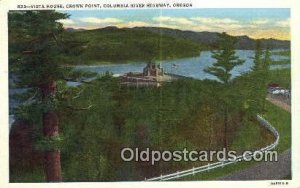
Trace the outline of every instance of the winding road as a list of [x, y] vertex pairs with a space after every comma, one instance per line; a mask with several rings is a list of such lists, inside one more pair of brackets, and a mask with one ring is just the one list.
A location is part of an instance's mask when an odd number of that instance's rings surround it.
[[290, 175], [291, 175], [291, 150], [289, 149], [278, 155], [278, 161], [276, 162], [261, 162], [251, 167], [222, 177], [217, 180], [271, 180], [276, 180], [281, 179]]
[[[241, 170], [225, 176], [218, 178], [218, 180], [276, 180], [281, 179], [287, 177], [291, 175], [291, 149], [289, 149], [278, 155], [278, 161], [276, 162], [260, 162], [253, 166], [246, 169]], [[269, 94], [266, 99], [272, 103], [273, 104], [289, 112], [291, 112], [291, 106], [285, 101], [281, 100], [278, 98], [274, 97]]]
[[291, 112], [291, 107], [289, 103], [288, 104], [287, 100], [284, 100], [278, 97], [274, 97], [274, 95], [270, 94], [269, 93], [266, 99], [267, 100], [273, 104], [289, 112]]

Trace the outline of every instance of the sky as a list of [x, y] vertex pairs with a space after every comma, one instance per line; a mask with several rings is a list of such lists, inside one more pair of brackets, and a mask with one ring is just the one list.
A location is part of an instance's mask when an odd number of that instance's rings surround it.
[[63, 23], [65, 28], [79, 28], [90, 29], [101, 28], [109, 26], [115, 26], [121, 28], [149, 26], [154, 27], [164, 27], [183, 30], [218, 32], [227, 32], [227, 33], [235, 36], [246, 35], [252, 38], [272, 38], [284, 40], [290, 40], [290, 9], [274, 9], [276, 8], [262, 9], [255, 8], [249, 9], [241, 8], [229, 9], [221, 8], [209, 9], [131, 9], [121, 10], [117, 9], [111, 10], [89, 10], [61, 11], [70, 15], [69, 19], [61, 20], [59, 21]]

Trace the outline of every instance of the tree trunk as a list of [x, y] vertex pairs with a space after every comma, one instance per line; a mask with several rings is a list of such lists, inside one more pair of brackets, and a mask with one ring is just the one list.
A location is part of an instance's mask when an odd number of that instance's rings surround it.
[[224, 148], [227, 149], [228, 147], [227, 135], [228, 123], [228, 116], [227, 107], [225, 108], [224, 117], [224, 134], [223, 138]]
[[[46, 181], [49, 182], [58, 182], [62, 181], [61, 169], [60, 156], [60, 150], [58, 149], [52, 148], [54, 149], [45, 152], [44, 155], [44, 165], [46, 177]], [[49, 138], [60, 135], [59, 134], [59, 121], [56, 113], [54, 112], [48, 111], [50, 112], [44, 112], [43, 115], [43, 132], [44, 136]], [[44, 99], [48, 100], [46, 98], [52, 95], [55, 95], [56, 91], [56, 84], [57, 83], [53, 82], [52, 83], [44, 85], [41, 88], [43, 99]]]

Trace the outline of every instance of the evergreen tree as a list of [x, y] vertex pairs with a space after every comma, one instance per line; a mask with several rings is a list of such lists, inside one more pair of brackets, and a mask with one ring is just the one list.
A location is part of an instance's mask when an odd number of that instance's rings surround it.
[[262, 81], [263, 75], [263, 69], [262, 71], [263, 65], [263, 52], [261, 46], [261, 41], [257, 39], [256, 44], [255, 54], [253, 58], [253, 62], [254, 64], [252, 68], [252, 72], [250, 72], [247, 78], [247, 86], [243, 89], [247, 90], [247, 98], [246, 102], [248, 107], [247, 111], [250, 116], [254, 116], [255, 115], [262, 110], [262, 104], [264, 99], [262, 95], [262, 91], [266, 90], [265, 89], [263, 85], [263, 79]]
[[263, 56], [263, 52], [261, 48], [261, 42], [262, 41], [258, 40], [256, 42], [256, 48], [254, 60], [254, 65], [252, 69], [253, 71], [257, 71], [261, 69], [262, 65]]
[[[43, 11], [13, 11], [9, 12], [8, 17], [9, 45], [9, 57], [10, 73], [16, 75], [16, 85], [20, 88], [28, 88], [28, 92], [22, 95], [26, 96], [32, 94], [30, 106], [21, 106], [15, 113], [19, 119], [25, 118], [32, 121], [36, 120], [40, 120], [42, 127], [44, 138], [43, 137], [44, 163], [46, 180], [50, 182], [62, 181], [61, 165], [60, 158], [60, 150], [55, 143], [60, 140], [59, 133], [59, 119], [57, 113], [57, 107], [59, 103], [58, 90], [58, 86], [70, 73], [71, 69], [66, 69], [62, 64], [71, 59], [73, 53], [78, 53], [81, 49], [82, 42], [71, 41], [73, 39], [63, 39], [62, 35], [64, 31], [63, 25], [57, 20], [69, 18], [67, 14], [60, 13], [50, 10]], [[34, 109], [35, 114], [27, 109]]]
[[265, 110], [265, 104], [267, 93], [267, 88], [269, 77], [269, 72], [271, 61], [270, 53], [269, 49], [267, 49], [264, 56], [262, 68], [263, 72], [262, 74], [263, 78], [263, 84], [262, 99], [263, 97], [262, 109]]
[[262, 49], [260, 40], [257, 40], [256, 47], [256, 49], [254, 59], [254, 65], [250, 74], [250, 78], [249, 83], [251, 85], [249, 93], [250, 97], [249, 101], [250, 101], [251, 106], [250, 113], [251, 114], [253, 115], [263, 111], [264, 110], [265, 100], [267, 93], [267, 82], [268, 78], [269, 66], [271, 60], [270, 58], [270, 54], [269, 50], [265, 50], [265, 52], [264, 53]]
[[223, 134], [223, 140], [224, 148], [228, 148], [227, 130], [228, 132], [228, 122], [229, 112], [230, 106], [234, 105], [234, 101], [230, 90], [231, 82], [231, 72], [234, 67], [238, 65], [241, 65], [244, 61], [239, 58], [235, 53], [235, 47], [236, 39], [233, 37], [225, 33], [221, 33], [219, 36], [218, 50], [211, 52], [213, 53], [212, 57], [216, 59], [216, 62], [211, 66], [204, 71], [217, 77], [221, 83], [223, 87], [221, 95], [220, 103], [223, 114], [224, 129]]
[[209, 73], [217, 77], [224, 85], [228, 85], [231, 77], [231, 73], [230, 73], [233, 68], [238, 65], [241, 65], [244, 61], [239, 59], [239, 57], [235, 55], [235, 47], [236, 39], [233, 37], [225, 33], [221, 33], [223, 34], [219, 34], [219, 39], [218, 48], [217, 50], [212, 52], [214, 54], [211, 56], [217, 60], [212, 66], [205, 69], [205, 72]]

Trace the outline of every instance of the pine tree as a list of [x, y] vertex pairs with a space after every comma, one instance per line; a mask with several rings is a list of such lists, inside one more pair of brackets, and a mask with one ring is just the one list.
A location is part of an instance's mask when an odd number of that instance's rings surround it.
[[238, 65], [241, 65], [244, 61], [239, 59], [239, 57], [235, 55], [235, 47], [236, 39], [233, 37], [225, 33], [221, 33], [223, 34], [219, 34], [219, 41], [218, 48], [217, 50], [212, 52], [213, 53], [212, 57], [217, 60], [212, 66], [205, 69], [205, 72], [209, 73], [217, 77], [222, 83], [226, 85], [229, 84], [230, 79], [231, 77], [231, 73], [230, 73], [233, 68]]
[[225, 33], [221, 33], [219, 35], [219, 39], [218, 50], [211, 52], [213, 53], [212, 57], [217, 61], [211, 66], [204, 70], [204, 71], [217, 77], [221, 83], [223, 87], [222, 93], [220, 101], [221, 106], [223, 113], [223, 120], [224, 124], [223, 139], [224, 148], [228, 148], [228, 141], [227, 137], [228, 125], [228, 121], [229, 111], [230, 105], [232, 105], [234, 101], [232, 100], [230, 92], [231, 77], [231, 73], [230, 73], [235, 66], [241, 65], [244, 61], [239, 59], [239, 58], [235, 53], [235, 47], [236, 39], [233, 37]]
[[[49, 10], [43, 11], [10, 11], [8, 15], [9, 47], [9, 57], [10, 73], [16, 75], [16, 85], [20, 88], [28, 88], [27, 93], [23, 94], [24, 96], [31, 95], [31, 105], [26, 107], [22, 106], [16, 111], [17, 118], [27, 118], [31, 120], [40, 119], [42, 125], [44, 140], [50, 141], [44, 147], [44, 163], [46, 180], [50, 182], [55, 182], [62, 181], [61, 165], [60, 158], [60, 149], [52, 144], [59, 139], [59, 119], [56, 111], [58, 103], [58, 84], [60, 80], [66, 79], [66, 75], [70, 74], [71, 69], [64, 68], [63, 63], [67, 63], [66, 61], [71, 59], [72, 54], [80, 52], [82, 43], [63, 38], [63, 25], [57, 20], [69, 18], [69, 15]], [[35, 113], [28, 112], [28, 109], [34, 109]]]
[[261, 69], [262, 66], [263, 52], [261, 48], [261, 42], [262, 41], [258, 40], [256, 42], [256, 47], [254, 61], [254, 65], [252, 69], [253, 71], [257, 71]]
[[265, 110], [265, 105], [267, 93], [267, 88], [269, 77], [269, 72], [271, 61], [271, 57], [269, 49], [267, 49], [264, 56], [262, 68], [263, 72], [262, 74], [263, 78], [263, 84], [262, 99], [263, 97], [262, 109]]
[[262, 96], [262, 91], [266, 90], [265, 89], [263, 85], [263, 75], [264, 73], [262, 69], [263, 69], [263, 52], [261, 46], [261, 41], [257, 39], [256, 43], [255, 56], [254, 54], [253, 60], [254, 66], [253, 64], [252, 70], [249, 74], [248, 79], [248, 85], [246, 89], [248, 90], [248, 95], [247, 104], [249, 105], [248, 112], [250, 116], [256, 115], [256, 114], [262, 110], [262, 106], [263, 100], [265, 100]]
[[254, 65], [250, 74], [251, 90], [249, 93], [252, 93], [250, 97], [250, 101], [252, 101], [251, 108], [254, 114], [261, 112], [264, 110], [265, 103], [265, 99], [267, 94], [267, 82], [269, 69], [269, 65], [271, 60], [270, 58], [270, 54], [269, 50], [262, 51], [261, 44], [260, 40], [257, 40], [255, 53], [254, 60]]

